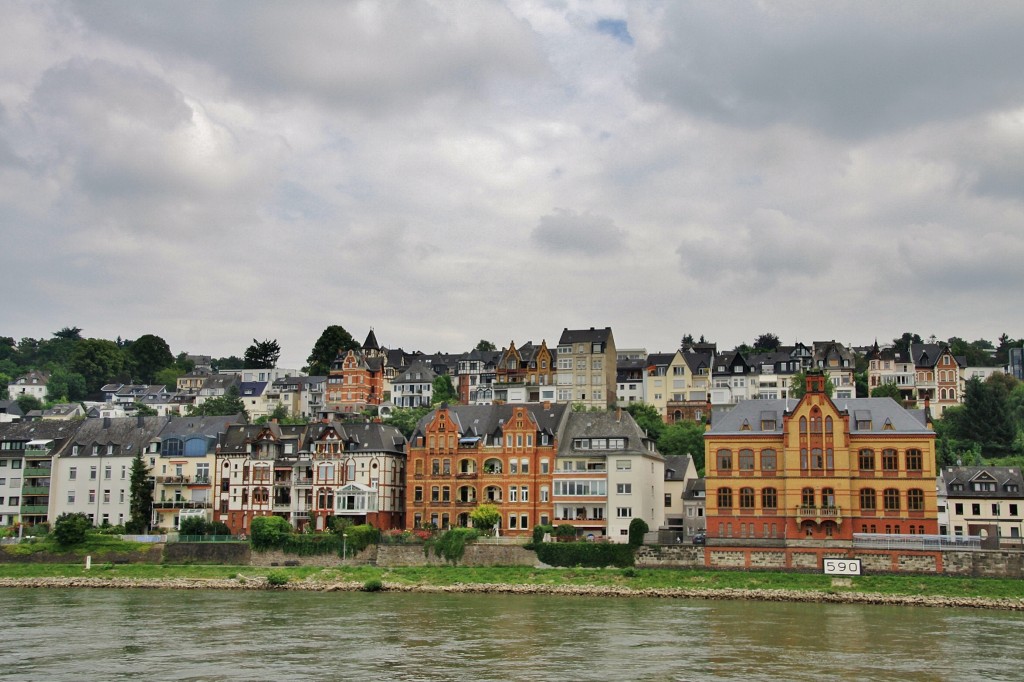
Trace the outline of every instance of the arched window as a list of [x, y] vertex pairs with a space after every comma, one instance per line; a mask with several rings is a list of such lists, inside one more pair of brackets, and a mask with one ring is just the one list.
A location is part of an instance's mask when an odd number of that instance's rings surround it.
[[731, 450], [722, 448], [717, 451], [717, 467], [720, 471], [731, 470], [732, 468], [732, 454]]
[[721, 509], [731, 508], [733, 504], [733, 497], [731, 488], [719, 488], [717, 492], [717, 506]]
[[877, 507], [876, 490], [869, 488], [860, 489], [860, 509], [874, 511]]
[[777, 468], [777, 455], [775, 449], [763, 449], [761, 452], [761, 467], [762, 471], [775, 471]]
[[900, 491], [895, 488], [889, 488], [884, 490], [883, 495], [883, 503], [885, 511], [898, 511], [900, 508]]
[[905, 456], [906, 464], [906, 468], [908, 471], [919, 472], [922, 470], [923, 462], [922, 452], [918, 449], [912, 448], [907, 450]]
[[753, 509], [755, 502], [755, 495], [752, 487], [744, 487], [740, 489], [739, 496], [739, 506], [743, 509]]
[[754, 454], [752, 449], [741, 449], [738, 456], [739, 462], [739, 470], [754, 470]]
[[762, 508], [766, 510], [773, 510], [777, 509], [778, 500], [777, 495], [777, 491], [774, 487], [763, 488], [761, 494]]
[[907, 506], [909, 511], [924, 511], [924, 492], [920, 489], [910, 489], [907, 493]]
[[831, 416], [825, 417], [825, 432], [829, 434], [833, 433], [833, 421]]
[[801, 416], [799, 423], [800, 434], [807, 434], [807, 421], [806, 417]]
[[805, 507], [815, 507], [815, 493], [813, 488], [809, 487], [804, 487], [801, 492], [801, 505]]
[[864, 448], [859, 451], [858, 461], [860, 470], [865, 471], [873, 471], [875, 467], [875, 458], [874, 451], [869, 448]]
[[885, 471], [898, 471], [898, 460], [897, 451], [894, 449], [884, 449], [882, 453], [882, 469]]
[[827, 487], [822, 489], [821, 499], [822, 501], [822, 506], [828, 508], [833, 508], [836, 506], [835, 489]]

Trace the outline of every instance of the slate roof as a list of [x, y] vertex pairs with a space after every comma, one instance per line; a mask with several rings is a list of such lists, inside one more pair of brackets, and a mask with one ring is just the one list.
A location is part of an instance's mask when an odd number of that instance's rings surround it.
[[[581, 451], [591, 455], [610, 454], [643, 454], [661, 458], [660, 454], [647, 448], [645, 444], [649, 439], [630, 414], [623, 410], [601, 412], [570, 412], [559, 445], [559, 456], [578, 456]], [[579, 438], [602, 438], [626, 438], [626, 448], [622, 450], [594, 450], [578, 451], [573, 448], [573, 440]]]
[[173, 437], [185, 437], [199, 434], [215, 439], [231, 425], [244, 423], [243, 416], [240, 414], [231, 416], [193, 416], [171, 417], [159, 435], [161, 440]]
[[12, 400], [0, 401], [0, 413], [3, 413], [20, 416], [24, 414], [17, 402]]
[[[833, 401], [837, 408], [850, 414], [850, 433], [920, 433], [933, 434], [920, 417], [905, 409], [890, 398], [853, 398]], [[762, 434], [761, 425], [763, 418], [770, 417], [775, 423], [775, 430], [767, 433], [782, 433], [784, 414], [793, 410], [799, 401], [795, 399], [781, 400], [758, 400], [742, 400], [729, 410], [717, 410], [713, 413], [711, 434]], [[870, 422], [870, 428], [861, 428], [857, 422]], [[885, 427], [887, 423], [891, 424], [891, 429]]]
[[[945, 485], [948, 497], [965, 498], [1021, 498], [1024, 493], [1024, 478], [1019, 467], [979, 466], [969, 466], [965, 467], [943, 467], [939, 478]], [[996, 486], [996, 491], [973, 490], [971, 483], [976, 481], [983, 482], [994, 482]], [[953, 485], [963, 485], [963, 490], [954, 490]], [[1014, 491], [1011, 486], [1017, 486]]]
[[675, 480], [683, 480], [685, 474], [688, 469], [691, 459], [690, 455], [664, 455], [665, 465], [665, 473], [664, 477], [666, 481]]
[[[949, 352], [947, 348], [938, 344], [911, 344], [909, 350], [911, 359], [917, 367], [934, 367], [940, 357], [944, 354]], [[950, 354], [959, 363], [958, 359]]]
[[362, 345], [362, 349], [365, 351], [371, 350], [375, 351], [379, 351], [380, 347], [377, 341], [374, 331], [371, 327], [365, 340]]
[[[683, 494], [683, 500], [702, 499], [706, 490], [706, 479], [702, 477], [698, 477], [687, 482]], [[698, 496], [696, 493], [702, 493]]]
[[611, 327], [606, 327], [602, 329], [596, 329], [592, 327], [588, 330], [571, 330], [564, 328], [559, 340], [559, 344], [590, 343], [600, 342], [607, 343], [612, 334]]
[[[160, 433], [169, 421], [169, 417], [145, 416], [132, 417], [95, 419], [88, 419], [81, 423], [80, 427], [61, 449], [60, 456], [67, 457], [75, 456], [81, 458], [92, 456], [92, 445], [99, 445], [103, 456], [117, 456], [133, 457], [140, 452], [145, 452], [148, 445], [157, 440]], [[77, 455], [72, 454], [72, 445], [79, 445], [79, 451]], [[109, 445], [113, 446], [113, 452], [108, 455], [105, 448]]]
[[23, 422], [12, 422], [0, 423], [0, 441], [22, 441], [27, 442], [32, 440], [49, 439], [62, 439], [67, 438], [74, 434], [85, 422], [81, 420], [62, 421], [50, 420], [45, 421]]

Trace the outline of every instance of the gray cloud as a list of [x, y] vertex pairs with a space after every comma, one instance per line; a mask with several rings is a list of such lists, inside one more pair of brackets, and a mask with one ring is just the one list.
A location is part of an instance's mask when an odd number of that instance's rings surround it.
[[615, 225], [610, 218], [587, 213], [581, 214], [565, 209], [556, 209], [553, 214], [542, 216], [531, 236], [534, 243], [541, 248], [552, 252], [569, 254], [573, 253], [594, 256], [615, 254], [625, 249], [627, 243], [625, 233]]
[[352, 107], [371, 111], [399, 106], [415, 106], [418, 101], [441, 93], [479, 97], [495, 79], [535, 76], [544, 64], [531, 30], [499, 4], [470, 2], [378, 2], [326, 3], [310, 0], [283, 3], [191, 2], [143, 5], [101, 0], [71, 7], [94, 30], [160, 53], [182, 65], [199, 60], [229, 82], [238, 92], [279, 102], [299, 97], [334, 106]]
[[904, 2], [900, 3], [857, 2], [815, 9], [805, 4], [668, 3], [660, 20], [659, 39], [639, 53], [639, 89], [645, 96], [695, 114], [747, 128], [787, 123], [816, 128], [837, 136], [854, 138], [884, 131], [904, 129], [926, 121], [959, 118], [992, 108], [1020, 103], [1024, 89], [1016, 66], [1024, 60], [1024, 7], [1011, 3]]

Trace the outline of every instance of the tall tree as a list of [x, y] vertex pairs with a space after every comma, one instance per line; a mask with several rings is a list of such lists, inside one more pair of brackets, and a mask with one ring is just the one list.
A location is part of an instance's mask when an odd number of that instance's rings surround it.
[[665, 455], [691, 455], [699, 473], [703, 473], [705, 465], [705, 457], [704, 442], [705, 426], [701, 423], [690, 421], [680, 421], [665, 427], [657, 442], [658, 451]]
[[487, 340], [481, 339], [475, 347], [474, 350], [484, 352], [497, 350], [496, 345], [492, 342]]
[[145, 533], [149, 526], [152, 511], [153, 491], [149, 470], [144, 461], [141, 452], [138, 452], [133, 460], [130, 477], [129, 519], [125, 526], [126, 533], [135, 534]]
[[328, 374], [331, 364], [337, 355], [360, 347], [358, 342], [341, 325], [331, 325], [324, 329], [307, 359], [308, 366], [307, 371], [311, 376], [323, 376]]
[[899, 338], [893, 339], [894, 348], [904, 354], [909, 353], [910, 345], [922, 343], [922, 339], [917, 333], [904, 332]]
[[637, 402], [633, 402], [624, 408], [634, 419], [639, 427], [645, 430], [650, 438], [657, 441], [665, 429], [665, 425], [656, 407], [647, 403]]
[[115, 343], [108, 340], [90, 338], [78, 342], [72, 356], [69, 369], [85, 377], [87, 391], [91, 393], [96, 391], [105, 384], [116, 379], [123, 371], [125, 361], [123, 351]]
[[133, 341], [127, 348], [127, 354], [131, 369], [135, 378], [142, 383], [149, 384], [154, 383], [156, 373], [173, 365], [175, 360], [170, 348], [164, 339], [156, 335], [146, 334]]
[[433, 381], [432, 404], [437, 405], [442, 403], [457, 404], [459, 400], [458, 394], [453, 385], [451, 378], [448, 374], [443, 374], [436, 377]]
[[757, 337], [754, 343], [754, 350], [772, 352], [777, 350], [781, 344], [779, 337], [772, 333], [764, 333]]
[[269, 369], [275, 367], [281, 352], [280, 347], [277, 341], [267, 339], [261, 342], [253, 338], [253, 344], [246, 349], [244, 360], [246, 369]]
[[64, 327], [53, 334], [54, 338], [76, 341], [82, 339], [81, 333], [83, 329], [76, 327]]
[[241, 369], [245, 367], [245, 360], [233, 355], [227, 357], [219, 358], [212, 360], [212, 366], [214, 370]]
[[987, 458], [994, 458], [1006, 456], [1011, 452], [1015, 435], [1016, 435], [1003, 389], [999, 384], [990, 384], [975, 377], [967, 381], [964, 398], [963, 412], [955, 422], [955, 431], [952, 435], [960, 440], [970, 441], [979, 445], [983, 456]]
[[52, 401], [71, 401], [75, 402], [83, 400], [87, 397], [86, 380], [81, 374], [70, 372], [63, 367], [57, 367], [51, 372], [47, 387], [47, 400]]
[[692, 334], [686, 333], [688, 334], [684, 334], [680, 342], [680, 349], [684, 348], [694, 344], [694, 338]]
[[248, 421], [248, 413], [236, 386], [231, 386], [223, 396], [219, 396], [205, 400], [201, 405], [194, 405], [189, 407], [189, 414], [208, 416], [230, 416], [240, 414]]

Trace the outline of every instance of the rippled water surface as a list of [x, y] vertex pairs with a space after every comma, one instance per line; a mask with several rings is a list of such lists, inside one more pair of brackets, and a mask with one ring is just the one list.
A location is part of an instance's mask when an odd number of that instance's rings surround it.
[[531, 596], [136, 590], [46, 590], [0, 589], [3, 635], [0, 641], [0, 679], [43, 680], [407, 680], [1019, 680], [1024, 678], [1024, 649], [1019, 644], [1024, 614], [901, 607]]

